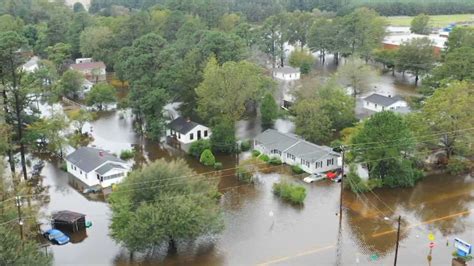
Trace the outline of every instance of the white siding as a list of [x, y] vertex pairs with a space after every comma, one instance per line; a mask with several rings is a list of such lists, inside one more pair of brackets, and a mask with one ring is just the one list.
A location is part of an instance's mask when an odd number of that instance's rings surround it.
[[67, 171], [75, 177], [87, 185], [90, 186], [98, 185], [99, 181], [95, 178], [94, 177], [94, 172], [91, 172], [87, 173], [81, 169], [80, 169], [76, 166], [72, 164], [68, 161], [66, 161]]
[[283, 80], [288, 81], [299, 80], [300, 78], [300, 74], [299, 72], [293, 73], [284, 73], [276, 71], [274, 73], [274, 77]]
[[371, 102], [364, 100], [364, 108], [377, 112], [381, 112], [387, 110], [393, 110], [402, 107], [407, 107], [408, 105], [406, 101], [400, 100], [387, 107]]
[[[196, 141], [200, 139], [205, 139], [209, 139], [211, 135], [212, 134], [210, 129], [209, 128], [202, 125], [198, 125], [189, 132], [186, 134], [182, 134], [178, 132], [175, 132], [171, 130], [167, 130], [167, 136], [176, 136], [176, 139], [180, 142], [184, 144], [188, 144]], [[198, 139], [199, 135], [200, 133], [200, 138], [199, 137]]]
[[116, 184], [121, 182], [123, 178], [127, 175], [131, 168], [127, 165], [116, 162], [112, 162], [110, 163], [119, 164], [126, 168], [124, 169], [114, 168], [106, 173], [105, 176], [108, 176], [116, 174], [120, 172], [124, 174], [119, 177], [111, 179], [104, 180], [103, 182], [100, 181], [100, 177], [95, 170], [99, 168], [103, 165], [110, 162], [107, 162], [99, 166], [95, 169], [87, 173], [71, 163], [66, 160], [67, 171], [75, 177], [87, 185], [90, 186], [100, 185], [105, 188], [111, 186], [112, 184]]

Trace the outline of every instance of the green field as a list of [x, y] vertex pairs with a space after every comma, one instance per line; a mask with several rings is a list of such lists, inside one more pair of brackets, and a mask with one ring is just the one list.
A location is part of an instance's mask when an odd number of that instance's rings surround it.
[[[452, 15], [438, 15], [430, 16], [431, 18], [430, 25], [434, 27], [444, 27], [451, 23], [458, 22], [464, 22], [469, 21], [474, 22], [474, 14], [454, 14]], [[386, 17], [390, 25], [395, 26], [410, 26], [410, 23], [413, 17], [403, 16], [397, 16], [393, 17]]]

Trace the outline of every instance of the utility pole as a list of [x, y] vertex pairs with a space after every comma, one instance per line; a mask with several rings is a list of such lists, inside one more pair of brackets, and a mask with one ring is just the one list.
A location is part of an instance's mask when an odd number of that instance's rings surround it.
[[399, 214], [398, 220], [397, 237], [396, 244], [395, 255], [394, 262], [394, 266], [398, 265], [397, 264], [398, 251], [399, 245], [400, 229], [401, 221], [401, 217]]
[[22, 206], [21, 200], [21, 196], [16, 196], [16, 203], [18, 214], [18, 221], [20, 228], [20, 236], [22, 241], [24, 240], [23, 231], [23, 223], [21, 209], [21, 204]]
[[344, 178], [344, 152], [345, 154], [344, 146], [341, 146], [342, 162], [341, 179], [340, 200], [339, 218], [339, 226], [341, 229], [342, 221], [342, 204], [343, 200]]

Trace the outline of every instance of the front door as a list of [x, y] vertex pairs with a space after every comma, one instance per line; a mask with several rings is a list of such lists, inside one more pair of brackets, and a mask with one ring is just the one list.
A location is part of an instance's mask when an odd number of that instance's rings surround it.
[[199, 129], [197, 132], [197, 139], [200, 140], [201, 138], [201, 132]]

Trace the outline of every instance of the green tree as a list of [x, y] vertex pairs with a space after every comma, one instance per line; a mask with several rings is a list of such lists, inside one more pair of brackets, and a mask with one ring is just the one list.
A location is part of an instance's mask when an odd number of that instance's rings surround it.
[[233, 62], [227, 62], [219, 66], [215, 57], [211, 57], [204, 71], [204, 78], [202, 82], [196, 90], [198, 98], [198, 106], [197, 110], [200, 117], [211, 123], [211, 119], [224, 117], [232, 121], [236, 121], [242, 117], [249, 103], [256, 103], [261, 99], [264, 94], [272, 89], [273, 83], [269, 78], [265, 76], [262, 69], [256, 65], [247, 61]]
[[370, 89], [370, 87], [374, 81], [376, 77], [375, 71], [371, 67], [366, 64], [360, 59], [356, 57], [351, 57], [347, 59], [344, 65], [339, 68], [337, 74], [337, 78], [341, 85], [350, 87], [353, 93], [352, 94], [354, 98]]
[[278, 117], [278, 107], [273, 96], [269, 93], [268, 93], [263, 98], [260, 110], [262, 122], [262, 127], [267, 127], [271, 126]]
[[337, 20], [324, 18], [319, 18], [314, 22], [309, 31], [308, 36], [308, 45], [310, 49], [314, 52], [319, 51], [323, 64], [325, 61], [325, 57], [327, 53], [338, 52], [338, 50], [336, 47], [336, 43], [338, 43], [338, 28], [340, 28]]
[[430, 18], [428, 15], [424, 14], [420, 14], [418, 15], [412, 19], [410, 26], [410, 31], [413, 33], [427, 35], [431, 32], [431, 28], [429, 26]]
[[72, 120], [72, 124], [75, 128], [77, 133], [82, 134], [82, 128], [84, 127], [85, 123], [89, 122], [93, 120], [93, 116], [92, 113], [84, 109], [81, 108], [76, 110], [71, 110], [71, 111], [67, 113], [70, 120]]
[[[89, 56], [94, 58], [94, 59], [103, 61], [107, 63], [112, 62], [112, 56], [114, 52], [112, 43], [113, 39], [113, 33], [109, 27], [104, 26], [87, 27], [80, 35], [80, 52], [85, 56]], [[117, 57], [117, 60], [115, 60], [116, 64], [123, 64], [124, 60], [122, 57], [120, 61]]]
[[0, 229], [0, 237], [2, 241], [0, 245], [0, 254], [2, 265], [23, 265], [27, 266], [42, 265], [52, 265], [52, 257], [44, 254], [43, 252], [39, 250], [37, 243], [33, 241], [20, 239], [18, 233], [11, 229], [1, 224]]
[[[223, 230], [223, 219], [221, 210], [216, 199], [217, 191], [217, 185], [209, 179], [187, 178], [196, 175], [182, 160], [167, 162], [163, 160], [157, 160], [144, 168], [130, 173], [111, 195], [110, 200], [112, 212], [112, 221], [110, 228], [112, 237], [127, 248], [131, 252], [144, 252], [164, 243], [168, 243], [168, 249], [172, 251], [176, 250], [177, 240], [193, 241], [201, 235], [216, 234]], [[150, 183], [154, 185], [142, 186]]]
[[77, 2], [75, 4], [74, 2], [73, 9], [73, 10], [75, 13], [84, 12], [86, 11], [83, 5], [81, 4], [83, 3]]
[[295, 114], [294, 120], [296, 129], [296, 134], [300, 135], [310, 142], [319, 143], [327, 143], [331, 138], [331, 132], [332, 126], [331, 121], [328, 115], [326, 114], [319, 101], [314, 99], [304, 99], [298, 102], [291, 108]]
[[[355, 147], [349, 151], [353, 157], [355, 162], [361, 162], [367, 165], [370, 179], [381, 179], [385, 185], [392, 187], [400, 187], [413, 186], [419, 177], [419, 175], [415, 169], [411, 160], [411, 154], [414, 149], [414, 144], [413, 135], [408, 126], [401, 116], [389, 111], [385, 111], [374, 114], [370, 119], [364, 121], [361, 128], [351, 138], [351, 144]], [[374, 143], [370, 145], [367, 143]]]
[[392, 49], [377, 49], [376, 51], [375, 49], [373, 56], [375, 61], [382, 64], [384, 68], [388, 68], [388, 69], [392, 70], [392, 74], [394, 77], [395, 73], [395, 70], [396, 62], [398, 55], [398, 50]]
[[25, 137], [35, 144], [37, 140], [41, 140], [43, 144], [46, 143], [46, 150], [51, 153], [63, 157], [63, 150], [67, 143], [67, 140], [63, 132], [68, 128], [69, 124], [64, 115], [58, 113], [54, 113], [50, 118], [41, 119], [33, 123], [27, 127], [27, 137]]
[[288, 32], [287, 27], [288, 25], [286, 15], [282, 13], [282, 14], [272, 16], [267, 18], [259, 30], [259, 37], [257, 41], [260, 48], [263, 52], [269, 56], [272, 63], [272, 68], [275, 68], [278, 60], [278, 65], [283, 66], [285, 57], [284, 45], [287, 39], [286, 35]]
[[474, 47], [461, 47], [450, 51], [452, 52], [447, 53], [442, 64], [434, 69], [433, 68], [432, 74], [438, 81], [445, 80], [449, 81], [454, 80], [460, 81], [467, 80], [474, 81]]
[[11, 31], [15, 32], [20, 33], [24, 25], [24, 22], [20, 19], [22, 18], [16, 18], [8, 14], [5, 14], [0, 16], [0, 32], [4, 32]]
[[74, 70], [68, 70], [66, 71], [65, 71], [61, 78], [57, 87], [58, 89], [58, 93], [59, 95], [69, 97], [75, 99], [78, 97], [83, 85], [84, 79], [83, 75], [79, 72]]
[[435, 58], [433, 46], [431, 40], [425, 37], [426, 38], [416, 38], [404, 43], [400, 45], [400, 49], [398, 51], [398, 56], [396, 65], [398, 69], [404, 72], [407, 71], [412, 72], [415, 76], [415, 85], [417, 85], [419, 80], [419, 75], [429, 72], [434, 66]]
[[194, 142], [190, 145], [188, 153], [192, 156], [199, 158], [203, 151], [207, 149], [211, 149], [211, 144], [209, 140], [205, 139], [201, 139]]
[[296, 68], [300, 68], [304, 65], [308, 65], [311, 66], [313, 65], [315, 60], [312, 54], [308, 51], [301, 49], [303, 50], [296, 50], [292, 51], [289, 57], [289, 64], [294, 67]]
[[105, 105], [109, 104], [114, 103], [117, 101], [116, 92], [115, 88], [113, 86], [106, 83], [98, 83], [93, 86], [91, 90], [86, 96], [85, 100], [87, 105], [90, 106], [97, 106], [99, 110], [102, 110]]
[[474, 47], [474, 28], [470, 27], [455, 27], [451, 33], [449, 35], [448, 41], [446, 44], [446, 53], [450, 53], [452, 50], [463, 47]]
[[235, 127], [233, 122], [226, 119], [216, 121], [216, 124], [211, 128], [212, 132], [210, 139], [212, 150], [215, 152], [232, 153], [237, 151], [236, 148], [237, 144], [236, 143], [235, 131]]
[[200, 163], [201, 163], [207, 166], [212, 166], [216, 163], [215, 158], [210, 149], [205, 149], [200, 156]]
[[288, 28], [288, 42], [293, 45], [299, 44], [302, 50], [306, 46], [307, 42], [307, 37], [310, 31], [310, 29], [313, 24], [315, 17], [313, 13], [307, 12], [302, 12], [298, 10], [288, 14], [289, 23]]
[[57, 70], [59, 73], [63, 73], [65, 70], [65, 66], [64, 64], [66, 60], [71, 58], [71, 45], [64, 43], [56, 43], [54, 46], [50, 46], [46, 48], [46, 52], [48, 56], [48, 60], [52, 61], [55, 65]]
[[72, 22], [69, 27], [67, 34], [67, 40], [71, 47], [71, 53], [74, 59], [81, 56], [80, 47], [80, 37], [82, 32], [93, 23], [90, 15], [86, 12], [80, 12], [78, 13], [74, 13], [72, 20]]

